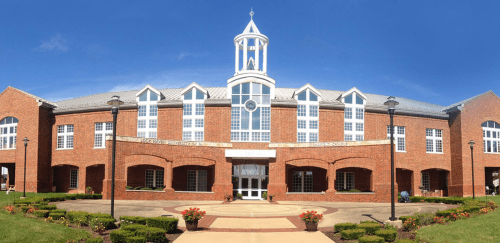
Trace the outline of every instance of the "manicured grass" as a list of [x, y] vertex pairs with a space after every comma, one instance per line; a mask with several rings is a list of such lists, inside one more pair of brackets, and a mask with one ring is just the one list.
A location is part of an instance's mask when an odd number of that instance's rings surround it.
[[[90, 237], [90, 233], [82, 229], [75, 229], [67, 227], [66, 226], [52, 223], [47, 223], [39, 219], [25, 217], [20, 213], [12, 215], [5, 211], [0, 211], [0, 242], [67, 242], [67, 240], [72, 239], [76, 241]], [[14, 197], [18, 198], [24, 194], [21, 192], [11, 193], [7, 196], [4, 190], [0, 194], [0, 207], [13, 203]], [[26, 196], [37, 196], [61, 194], [62, 193], [26, 193]]]
[[41, 220], [34, 218], [29, 218], [25, 217], [21, 214], [16, 214], [12, 215], [4, 211], [0, 211], [0, 234], [1, 242], [67, 242], [68, 239], [73, 239], [77, 242], [82, 239], [90, 237], [90, 233], [83, 229], [75, 229], [67, 227], [66, 226], [52, 223], [47, 223]]
[[[426, 241], [427, 242], [496, 242], [500, 237], [500, 208], [495, 211], [482, 215], [474, 216], [474, 218], [459, 220], [448, 225], [441, 225], [437, 224], [418, 230], [417, 236]], [[489, 196], [486, 198], [493, 201], [500, 206], [500, 196], [493, 197]], [[485, 200], [485, 197], [477, 197], [476, 200]]]

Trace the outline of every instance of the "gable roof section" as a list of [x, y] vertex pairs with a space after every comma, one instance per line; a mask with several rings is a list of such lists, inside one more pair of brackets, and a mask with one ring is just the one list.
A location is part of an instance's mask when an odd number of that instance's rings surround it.
[[244, 31], [243, 30], [243, 34], [247, 34], [252, 33], [260, 34], [260, 32], [257, 27], [253, 21], [254, 20], [250, 20], [250, 21], [247, 25]]
[[19, 89], [15, 88], [11, 86], [8, 86], [5, 90], [0, 93], [0, 95], [7, 91], [8, 89], [12, 89], [16, 91], [20, 92], [35, 99], [39, 104], [39, 106], [43, 106], [49, 108], [54, 108], [58, 106], [56, 103], [52, 102], [34, 95]]
[[486, 92], [472, 97], [458, 102], [451, 105], [443, 108], [442, 111], [447, 113], [450, 112], [462, 110], [462, 107], [467, 103], [474, 100], [479, 97], [490, 93], [496, 96], [496, 94], [492, 91], [491, 90]]
[[149, 85], [147, 85], [143, 88], [137, 92], [135, 96], [137, 97], [142, 94], [142, 93], [148, 89], [152, 91], [157, 94], [157, 95], [161, 97], [162, 95], [162, 93], [160, 91], [148, 84]]
[[296, 96], [304, 91], [304, 90], [309, 89], [315, 94], [319, 97], [321, 97], [321, 92], [312, 86], [311, 84], [307, 83], [307, 84], [303, 86], [295, 91], [294, 92], [292, 98], [296, 98], [294, 97]]
[[192, 88], [194, 87], [200, 91], [204, 94], [206, 94], [208, 98], [208, 91], [204, 88], [195, 82], [193, 82], [184, 89], [181, 91], [181, 95], [183, 95], [187, 92]]

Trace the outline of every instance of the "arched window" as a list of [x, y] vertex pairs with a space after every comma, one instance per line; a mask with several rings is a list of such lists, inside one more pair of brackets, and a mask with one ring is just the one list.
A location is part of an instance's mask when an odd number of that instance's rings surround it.
[[231, 132], [231, 141], [241, 141], [246, 142], [250, 141], [257, 142], [270, 142], [270, 87], [259, 83], [248, 82], [236, 85], [232, 87]]
[[362, 95], [356, 91], [343, 96], [343, 103], [345, 104], [344, 117], [344, 141], [360, 141], [364, 140], [364, 112], [365, 100]]
[[137, 137], [150, 138], [157, 138], [158, 114], [158, 108], [157, 103], [160, 98], [159, 94], [150, 89], [146, 89], [137, 97], [138, 107], [138, 114]]
[[193, 87], [183, 94], [183, 129], [182, 140], [187, 141], [204, 141], [204, 119], [205, 109], [204, 102], [207, 97], [208, 96], [197, 88]]
[[319, 100], [318, 95], [311, 91], [311, 89], [306, 89], [297, 95], [297, 103], [298, 101], [297, 110], [297, 142], [319, 142], [318, 134], [319, 136]]
[[0, 149], [15, 149], [16, 147], [17, 133], [17, 129], [18, 119], [14, 117], [6, 117], [0, 121]]
[[500, 126], [497, 122], [491, 121], [486, 121], [481, 124], [483, 131], [484, 153], [500, 153]]

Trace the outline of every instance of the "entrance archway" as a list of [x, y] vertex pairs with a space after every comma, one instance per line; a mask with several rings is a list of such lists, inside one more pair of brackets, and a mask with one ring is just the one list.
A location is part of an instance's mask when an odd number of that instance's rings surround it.
[[241, 164], [239, 165], [233, 165], [232, 181], [233, 187], [233, 196], [242, 195], [242, 199], [261, 199], [264, 192], [267, 192], [267, 187], [269, 180], [269, 168], [267, 165], [251, 164]]

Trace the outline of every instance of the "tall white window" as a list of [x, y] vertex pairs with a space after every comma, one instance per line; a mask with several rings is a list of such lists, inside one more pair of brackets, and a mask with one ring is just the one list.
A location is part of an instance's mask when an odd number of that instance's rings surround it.
[[344, 116], [344, 140], [347, 141], [360, 140], [364, 140], [364, 107], [366, 102], [362, 96], [355, 91], [346, 95], [342, 98], [345, 105]]
[[164, 170], [146, 170], [146, 174], [145, 187], [152, 188], [163, 188], [164, 186]]
[[137, 137], [150, 138], [157, 138], [158, 111], [157, 103], [160, 98], [160, 94], [155, 92], [150, 89], [146, 89], [139, 95], [137, 99], [138, 105], [138, 112], [137, 133]]
[[106, 136], [111, 136], [113, 131], [113, 124], [112, 122], [108, 122], [106, 123], [95, 123], [95, 131], [94, 148], [105, 148], [105, 140]]
[[232, 104], [231, 113], [231, 141], [237, 142], [240, 141], [266, 142], [270, 142], [270, 121], [271, 117], [270, 106], [270, 87], [257, 83], [253, 83], [249, 82], [233, 86], [231, 99]]
[[442, 131], [441, 129], [433, 129], [427, 128], [426, 131], [426, 152], [429, 153], [443, 153]]
[[354, 178], [354, 173], [350, 172], [336, 172], [335, 189], [335, 190], [340, 191], [348, 191], [354, 189], [355, 189]]
[[497, 123], [493, 121], [488, 121], [481, 124], [483, 131], [483, 135], [484, 153], [500, 153], [500, 124]]
[[[393, 133], [395, 144], [395, 151], [398, 152], [404, 152], [406, 151], [405, 140], [405, 127], [401, 126], [394, 126], [394, 135]], [[387, 126], [387, 138], [390, 139], [390, 126]]]
[[78, 169], [71, 169], [70, 172], [70, 188], [78, 188]]
[[206, 96], [203, 92], [193, 87], [183, 95], [183, 135], [182, 139], [186, 141], [204, 141], [204, 126], [205, 108], [204, 103]]
[[430, 191], [430, 184], [429, 173], [425, 172], [422, 172], [421, 175], [421, 185], [423, 190]]
[[292, 175], [292, 188], [293, 192], [313, 192], [313, 175], [312, 171], [294, 171]]
[[319, 142], [319, 99], [318, 95], [313, 92], [309, 89], [307, 89], [296, 95], [296, 98], [298, 103], [297, 108], [297, 142]]
[[74, 125], [61, 125], [57, 126], [57, 149], [73, 149], [74, 128]]
[[13, 117], [6, 117], [0, 121], [0, 149], [14, 149], [16, 148], [17, 136], [17, 129], [18, 119]]
[[187, 173], [187, 191], [207, 191], [207, 171], [205, 170], [188, 170]]

